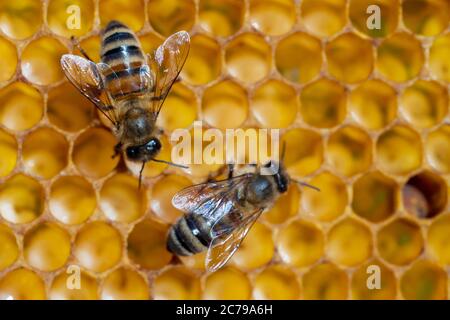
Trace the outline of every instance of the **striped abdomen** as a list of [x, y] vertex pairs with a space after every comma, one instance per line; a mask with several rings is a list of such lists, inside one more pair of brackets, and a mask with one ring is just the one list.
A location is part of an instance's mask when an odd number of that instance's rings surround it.
[[137, 94], [144, 90], [141, 83], [140, 72], [142, 66], [146, 64], [145, 59], [138, 40], [135, 35], [128, 27], [117, 21], [111, 21], [106, 27], [103, 34], [101, 50], [101, 61], [112, 68], [105, 71], [105, 84], [108, 91], [114, 99], [120, 99], [132, 94]]

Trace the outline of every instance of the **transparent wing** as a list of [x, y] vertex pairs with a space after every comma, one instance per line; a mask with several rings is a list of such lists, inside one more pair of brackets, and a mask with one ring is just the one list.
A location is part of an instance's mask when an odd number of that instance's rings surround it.
[[86, 97], [115, 125], [117, 124], [116, 110], [111, 104], [109, 99], [105, 91], [104, 83], [100, 72], [96, 64], [82, 57], [70, 54], [66, 54], [61, 57], [61, 66], [66, 76], [73, 85]]
[[155, 76], [154, 83], [154, 90], [152, 99], [151, 110], [156, 119], [165, 100], [172, 86], [176, 80], [188, 56], [190, 45], [190, 38], [188, 33], [184, 31], [179, 31], [166, 39], [162, 45], [158, 47], [153, 57], [149, 58], [149, 63]]

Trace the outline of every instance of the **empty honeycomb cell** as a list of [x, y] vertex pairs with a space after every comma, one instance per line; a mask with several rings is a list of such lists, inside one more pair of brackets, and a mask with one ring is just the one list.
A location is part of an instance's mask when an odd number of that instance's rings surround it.
[[421, 234], [420, 226], [411, 220], [402, 218], [393, 221], [379, 230], [377, 236], [377, 243], [378, 251], [381, 257], [388, 262], [397, 265], [406, 265], [412, 262], [420, 255], [423, 250], [423, 238]]
[[103, 272], [115, 266], [120, 260], [122, 256], [122, 239], [119, 231], [106, 222], [96, 221], [84, 225], [78, 232], [74, 243], [73, 254], [82, 267], [95, 272]]
[[189, 55], [181, 73], [181, 76], [183, 80], [190, 84], [197, 85], [205, 84], [214, 80], [220, 75], [221, 71], [221, 54], [220, 56], [221, 49], [218, 43], [214, 39], [204, 35], [194, 35], [191, 40]]
[[403, 125], [396, 125], [381, 134], [376, 142], [376, 165], [384, 171], [392, 174], [403, 175], [408, 173], [420, 167], [422, 160], [422, 148], [420, 136], [415, 130]]
[[273, 224], [280, 224], [286, 221], [290, 218], [298, 214], [300, 195], [299, 189], [295, 183], [291, 183], [286, 193], [282, 193], [276, 201], [273, 207], [271, 208], [262, 215], [262, 218], [269, 222]]
[[116, 174], [105, 181], [100, 191], [100, 195], [99, 204], [102, 211], [109, 220], [127, 223], [134, 221], [143, 215], [146, 209], [146, 202], [145, 189], [143, 188], [139, 189], [137, 179], [127, 174]]
[[352, 299], [361, 300], [391, 300], [396, 298], [397, 290], [397, 286], [396, 284], [397, 280], [393, 271], [378, 260], [370, 261], [364, 264], [353, 273], [351, 281], [351, 293]]
[[90, 128], [77, 137], [74, 143], [72, 155], [73, 162], [77, 168], [83, 175], [94, 178], [99, 178], [107, 175], [115, 168], [119, 161], [119, 157], [112, 158], [114, 151], [114, 147], [117, 142], [111, 132], [102, 128]]
[[448, 27], [450, 19], [450, 5], [446, 0], [405, 0], [402, 4], [403, 22], [408, 29], [416, 34], [431, 36], [438, 34]]
[[49, 289], [49, 299], [54, 300], [98, 300], [98, 287], [97, 280], [82, 270], [76, 265], [71, 265], [66, 269], [59, 273], [53, 280]]
[[139, 266], [146, 269], [159, 269], [166, 265], [170, 262], [172, 255], [166, 248], [166, 238], [168, 231], [168, 226], [153, 219], [145, 219], [136, 224], [128, 237], [127, 244], [127, 250], [129, 259], [134, 263]]
[[27, 135], [22, 146], [22, 157], [25, 171], [40, 178], [49, 179], [56, 175], [66, 167], [68, 160], [68, 153], [69, 145], [64, 136], [53, 129], [44, 127], [42, 127]]
[[15, 235], [11, 229], [5, 224], [0, 224], [0, 271], [10, 266], [16, 261], [19, 256], [20, 252]]
[[446, 265], [450, 265], [450, 250], [448, 250], [450, 241], [450, 215], [447, 214], [434, 220], [428, 230], [427, 241], [427, 252], [436, 260], [442, 264]]
[[340, 81], [348, 83], [355, 83], [360, 82], [368, 78], [372, 71], [373, 67], [373, 54], [371, 42], [368, 40], [364, 39], [353, 33], [347, 33], [340, 35], [327, 44], [325, 49], [328, 65], [328, 73]]
[[311, 130], [307, 129], [296, 128], [288, 131], [282, 136], [282, 143], [285, 143], [286, 152], [284, 162], [289, 174], [294, 177], [304, 176], [312, 173], [320, 167], [323, 161], [323, 144], [321, 135]]
[[67, 53], [67, 48], [60, 42], [54, 38], [45, 36], [34, 40], [27, 45], [21, 55], [21, 70], [24, 77], [32, 83], [43, 86], [53, 84], [63, 79], [63, 73], [60, 64], [60, 59], [63, 54]]
[[226, 267], [210, 274], [206, 277], [202, 298], [208, 300], [245, 300], [250, 299], [252, 289], [251, 284], [246, 274], [232, 267]]
[[371, 37], [384, 37], [393, 33], [396, 29], [398, 25], [399, 15], [399, 0], [351, 0], [349, 7], [349, 17], [353, 26], [359, 31]]
[[400, 282], [401, 293], [405, 299], [414, 300], [442, 300], [447, 298], [447, 275], [445, 271], [431, 262], [426, 260], [419, 260], [412, 265], [401, 277]]
[[47, 117], [52, 124], [65, 131], [74, 132], [81, 130], [88, 126], [94, 118], [94, 108], [91, 102], [80, 94], [78, 90], [74, 86], [67, 82], [51, 90], [48, 95], [47, 106]]
[[193, 184], [189, 179], [183, 176], [171, 174], [172, 175], [165, 175], [155, 183], [152, 187], [151, 192], [150, 203], [150, 207], [153, 213], [159, 218], [166, 222], [170, 223], [174, 223], [183, 213], [172, 205], [172, 199], [175, 194], [181, 190]]
[[262, 223], [256, 222], [252, 227], [236, 252], [233, 256], [231, 262], [241, 270], [249, 270], [258, 268], [269, 263], [273, 258], [275, 249], [272, 237], [272, 230]]
[[85, 221], [93, 214], [96, 207], [96, 199], [95, 192], [91, 184], [87, 180], [80, 176], [62, 176], [53, 182], [50, 192], [49, 201], [49, 209], [52, 215], [61, 222], [65, 224], [71, 225], [83, 223]]
[[298, 98], [294, 88], [278, 80], [269, 80], [256, 88], [252, 95], [250, 103], [250, 109], [253, 115], [261, 126], [265, 128], [284, 128], [290, 125], [295, 120], [298, 109]]
[[353, 126], [347, 126], [339, 129], [330, 136], [327, 142], [327, 158], [329, 162], [337, 172], [346, 176], [350, 176], [367, 171], [371, 164], [372, 160], [372, 145], [370, 136], [365, 131]]
[[126, 25], [134, 31], [138, 31], [143, 27], [145, 20], [144, 0], [139, 0], [131, 2], [125, 0], [100, 0], [99, 3], [99, 15], [101, 22], [101, 26], [104, 27], [112, 20], [117, 20]]
[[201, 287], [200, 278], [187, 268], [182, 266], [174, 266], [165, 270], [154, 279], [153, 284], [153, 297], [157, 300], [196, 300], [201, 298]]
[[440, 176], [430, 171], [425, 170], [409, 178], [402, 190], [402, 196], [404, 209], [409, 213], [419, 218], [432, 218], [441, 213], [445, 208], [447, 204], [447, 186], [445, 180]]
[[305, 83], [315, 78], [319, 74], [322, 64], [322, 53], [321, 55], [322, 46], [320, 40], [306, 33], [301, 32], [297, 32], [282, 39], [278, 44], [275, 51], [275, 64], [278, 71], [287, 79], [296, 83]]
[[321, 37], [331, 36], [341, 30], [347, 22], [346, 11], [346, 0], [306, 0], [302, 2], [300, 11], [303, 22], [309, 31]]
[[342, 180], [331, 173], [331, 172], [326, 171], [317, 175], [308, 182], [310, 184], [320, 189], [320, 191], [305, 187], [303, 189], [303, 194], [301, 198], [301, 205], [305, 215], [312, 216], [321, 221], [332, 221], [341, 215], [344, 211], [348, 202], [348, 196], [346, 186]]
[[352, 208], [355, 213], [361, 217], [375, 223], [385, 220], [393, 214], [397, 209], [397, 194], [398, 190], [397, 183], [392, 179], [377, 171], [373, 171], [365, 174], [356, 180], [353, 185], [353, 191]]
[[143, 277], [137, 272], [131, 269], [122, 267], [112, 272], [104, 279], [100, 295], [102, 300], [149, 300], [149, 289], [147, 284]]
[[249, 5], [249, 20], [252, 27], [259, 31], [272, 36], [281, 35], [291, 30], [296, 20], [296, 10], [294, 0], [272, 0], [266, 1], [250, 0]]
[[4, 177], [11, 173], [11, 171], [15, 168], [17, 160], [17, 156], [18, 148], [17, 143], [15, 137], [11, 135], [4, 130], [0, 129], [0, 153], [2, 156], [0, 159], [0, 177]]
[[45, 284], [39, 275], [32, 271], [24, 268], [18, 268], [4, 275], [0, 280], [0, 300], [44, 300], [46, 297]]
[[450, 54], [450, 33], [446, 33], [446, 34], [435, 38], [429, 52], [429, 57], [428, 66], [431, 73], [435, 78], [443, 81], [450, 82], [450, 60], [447, 58]]
[[355, 121], [366, 129], [374, 130], [383, 128], [394, 120], [397, 114], [397, 95], [396, 90], [384, 82], [379, 80], [373, 79], [375, 80], [369, 80], [361, 84], [350, 93], [349, 100], [349, 111]]
[[314, 223], [304, 220], [297, 219], [291, 222], [280, 230], [276, 238], [276, 243], [278, 252], [283, 262], [296, 267], [307, 267], [312, 265], [322, 257], [324, 250], [324, 238], [322, 230]]
[[40, 27], [42, 22], [42, 4], [40, 1], [32, 0], [22, 0], [10, 2], [5, 1], [0, 4], [0, 30], [9, 37], [19, 40], [27, 38], [34, 34]]
[[66, 37], [77, 36], [81, 36], [90, 31], [93, 25], [95, 9], [94, 2], [91, 0], [50, 0], [47, 6], [47, 23], [50, 28], [55, 34]]
[[353, 218], [347, 218], [334, 225], [328, 233], [326, 246], [325, 249], [327, 257], [337, 264], [347, 266], [355, 266], [360, 264], [367, 260], [372, 254], [372, 235], [370, 229], [364, 224]]
[[19, 224], [27, 223], [32, 221], [39, 217], [42, 214], [44, 206], [44, 190], [40, 183], [32, 178], [21, 174], [17, 174], [5, 181], [0, 186], [0, 215], [9, 222]]
[[39, 91], [32, 87], [22, 82], [14, 82], [0, 90], [0, 123], [7, 128], [11, 130], [18, 131], [30, 129], [40, 121], [43, 115], [44, 105], [43, 98]]
[[265, 269], [256, 276], [253, 286], [253, 298], [263, 300], [291, 300], [298, 299], [300, 294], [300, 286], [294, 272], [282, 265], [274, 265]]
[[248, 83], [253, 83], [263, 79], [268, 75], [271, 67], [271, 47], [265, 42], [263, 37], [252, 33], [244, 33], [234, 38], [227, 44], [225, 54], [225, 63], [229, 74], [243, 82]]
[[198, 12], [199, 16], [199, 24], [206, 31], [215, 35], [224, 37], [229, 36], [237, 32], [243, 24], [245, 12], [245, 3], [241, 1], [231, 0], [223, 0], [219, 2], [215, 0], [200, 0]]
[[[84, 50], [89, 57], [93, 61], [97, 63], [100, 62], [101, 41], [100, 36], [93, 35], [83, 39], [80, 43], [80, 47]], [[74, 54], [81, 56], [82, 56], [82, 54], [79, 49], [78, 47], [74, 46], [73, 49]]]
[[195, 12], [195, 4], [193, 0], [150, 0], [147, 5], [149, 20], [152, 26], [157, 32], [166, 37], [178, 31], [183, 30], [189, 31], [194, 26]]
[[203, 118], [207, 123], [220, 129], [235, 128], [241, 126], [247, 117], [248, 111], [248, 103], [246, 90], [233, 81], [225, 80], [207, 88], [204, 93], [202, 99], [202, 108]]
[[10, 42], [4, 38], [0, 37], [0, 51], [2, 54], [2, 67], [0, 70], [0, 82], [6, 81], [10, 79], [14, 76], [16, 69], [18, 60], [17, 56], [17, 52], [15, 46]]
[[38, 224], [31, 229], [25, 234], [23, 242], [23, 251], [26, 262], [32, 267], [42, 271], [52, 271], [64, 266], [68, 259], [71, 251], [70, 236], [67, 231], [59, 227], [54, 223], [45, 222], [45, 223]]
[[450, 125], [444, 125], [439, 128], [428, 134], [427, 139], [425, 144], [425, 148], [426, 158], [429, 164], [436, 170], [442, 173], [450, 173], [450, 150], [448, 147], [450, 144]]
[[343, 270], [330, 263], [323, 263], [315, 266], [310, 269], [303, 275], [302, 288], [304, 299], [309, 300], [338, 300], [347, 299], [349, 287], [347, 275]]
[[447, 115], [449, 102], [448, 99], [447, 89], [435, 81], [418, 80], [411, 86], [404, 90], [401, 97], [400, 110], [404, 118], [413, 125], [418, 128], [427, 128], [435, 125], [441, 122], [443, 118]]
[[396, 33], [383, 41], [378, 48], [377, 55], [377, 70], [385, 77], [390, 80], [398, 82], [405, 82], [418, 76], [424, 63], [424, 54], [422, 50], [421, 42], [414, 37], [413, 35], [405, 33]]
[[304, 87], [301, 93], [300, 100], [301, 100], [300, 111], [304, 121], [310, 125], [319, 128], [330, 128], [335, 126], [342, 122], [346, 114], [346, 95], [345, 88], [337, 82], [324, 78], [322, 78]]

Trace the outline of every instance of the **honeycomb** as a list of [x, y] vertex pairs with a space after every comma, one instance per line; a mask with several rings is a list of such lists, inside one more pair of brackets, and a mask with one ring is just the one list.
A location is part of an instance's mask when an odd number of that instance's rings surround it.
[[[444, 0], [51, 0], [0, 1], [0, 279], [0, 299], [448, 299], [450, 286], [450, 218], [448, 194], [450, 190], [450, 131], [449, 100], [450, 70], [450, 3]], [[170, 225], [182, 214], [171, 205], [171, 197], [182, 188], [205, 180], [218, 167], [211, 165], [196, 165], [185, 171], [156, 162], [146, 165], [144, 187], [138, 190], [137, 165], [111, 156], [115, 139], [91, 104], [65, 80], [58, 61], [63, 53], [76, 52], [69, 39], [72, 34], [79, 38], [82, 46], [95, 61], [99, 61], [100, 31], [111, 19], [118, 19], [136, 31], [146, 52], [151, 52], [170, 34], [183, 29], [191, 32], [191, 50], [180, 81], [173, 87], [157, 122], [164, 130], [162, 159], [170, 160], [170, 133], [177, 128], [189, 128], [195, 119], [219, 129], [243, 127], [280, 128], [287, 147], [285, 162], [290, 176], [321, 188], [321, 193], [293, 185], [254, 226], [228, 265], [211, 275], [203, 270], [204, 255], [177, 259], [165, 249], [165, 236]], [[381, 10], [381, 24], [379, 29], [367, 28], [368, 6], [377, 5]], [[367, 280], [374, 266], [382, 275], [379, 289], [368, 288]], [[81, 22], [78, 29], [69, 29], [67, 19], [78, 12]], [[78, 270], [79, 287], [69, 286]]]

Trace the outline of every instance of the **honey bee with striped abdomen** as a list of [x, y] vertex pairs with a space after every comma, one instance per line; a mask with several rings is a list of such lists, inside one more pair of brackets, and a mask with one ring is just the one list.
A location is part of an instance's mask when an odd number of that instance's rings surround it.
[[79, 48], [85, 58], [70, 54], [63, 55], [61, 59], [61, 65], [65, 74], [72, 84], [98, 108], [113, 125], [113, 132], [118, 140], [115, 150], [114, 157], [123, 150], [129, 160], [142, 163], [140, 178], [146, 162], [151, 161], [171, 163], [155, 158], [161, 149], [161, 143], [157, 136], [158, 131], [155, 124], [164, 101], [177, 78], [187, 58], [190, 45], [190, 38], [188, 33], [184, 31], [177, 32], [171, 36], [157, 49], [152, 57], [144, 55], [138, 39], [128, 27], [117, 21], [111, 21], [106, 27], [102, 35], [101, 52], [101, 62], [96, 64], [87, 55], [83, 50]]

